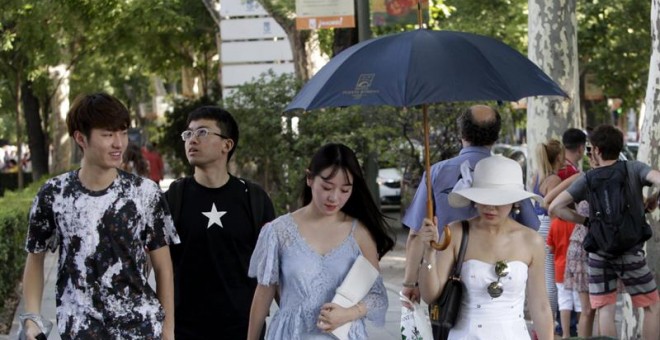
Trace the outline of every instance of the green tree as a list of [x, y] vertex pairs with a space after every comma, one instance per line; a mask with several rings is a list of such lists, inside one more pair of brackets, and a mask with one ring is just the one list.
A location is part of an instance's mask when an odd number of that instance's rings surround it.
[[[596, 84], [602, 88], [606, 97], [623, 99], [623, 112], [630, 108], [638, 108], [646, 88], [646, 81], [648, 77], [651, 46], [649, 37], [651, 5], [651, 1], [621, 0], [600, 0], [598, 1], [578, 1], [577, 9], [579, 28], [578, 39], [581, 80], [584, 84], [584, 77], [589, 73], [595, 75]], [[609, 113], [603, 105], [600, 112], [588, 111], [587, 121], [589, 125], [594, 126], [598, 123], [610, 122]]]
[[[215, 52], [215, 32], [210, 18], [201, 3], [178, 0], [138, 1], [119, 0], [107, 1], [63, 0], [40, 2], [24, 0], [8, 0], [3, 2], [3, 11], [0, 16], [0, 82], [9, 85], [0, 87], [0, 114], [15, 113], [16, 103], [22, 100], [8, 89], [27, 87], [23, 93], [27, 99], [23, 100], [30, 144], [34, 154], [40, 144], [45, 151], [50, 140], [54, 141], [56, 159], [65, 161], [59, 167], [68, 168], [68, 152], [59, 152], [61, 146], [65, 149], [71, 145], [62, 122], [67, 110], [70, 94], [103, 90], [118, 96], [135, 112], [138, 103], [150, 100], [152, 79], [157, 76], [173, 83], [180, 79], [180, 71], [184, 66], [194, 69], [205, 93], [217, 90], [216, 76], [218, 64], [211, 59]], [[136, 115], [139, 124], [145, 123]], [[46, 155], [42, 164], [47, 164]]]

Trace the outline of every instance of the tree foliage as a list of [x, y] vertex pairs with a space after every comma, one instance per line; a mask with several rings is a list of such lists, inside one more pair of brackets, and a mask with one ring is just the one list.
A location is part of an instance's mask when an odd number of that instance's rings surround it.
[[597, 84], [602, 88], [606, 96], [610, 98], [623, 98], [623, 108], [637, 108], [646, 90], [646, 82], [648, 77], [651, 46], [650, 31], [650, 17], [651, 1], [623, 0], [577, 1], [578, 6], [577, 10], [579, 27], [578, 44], [581, 71], [595, 74]]

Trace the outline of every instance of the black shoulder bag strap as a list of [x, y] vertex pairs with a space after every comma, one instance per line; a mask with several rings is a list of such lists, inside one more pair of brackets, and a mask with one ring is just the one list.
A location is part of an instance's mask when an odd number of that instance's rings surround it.
[[460, 275], [465, 254], [467, 246], [469, 233], [469, 222], [463, 219], [462, 223], [462, 227], [463, 233], [460, 247], [458, 256], [451, 274], [451, 279], [460, 279]]
[[166, 197], [170, 210], [171, 215], [175, 226], [178, 226], [178, 219], [179, 219], [183, 202], [183, 195], [184, 187], [190, 179], [187, 175], [186, 177], [180, 178], [176, 180], [171, 184], [166, 193]]

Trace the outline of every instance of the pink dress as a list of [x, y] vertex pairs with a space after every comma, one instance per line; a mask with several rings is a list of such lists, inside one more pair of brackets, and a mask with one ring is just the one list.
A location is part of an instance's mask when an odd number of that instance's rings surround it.
[[[578, 292], [588, 292], [589, 277], [587, 264], [588, 258], [587, 253], [582, 246], [583, 241], [588, 231], [586, 227], [577, 223], [569, 240], [569, 246], [567, 251], [564, 284], [566, 289], [574, 290]], [[578, 214], [585, 216], [589, 216], [589, 206], [587, 201], [583, 201], [578, 204], [577, 209]]]

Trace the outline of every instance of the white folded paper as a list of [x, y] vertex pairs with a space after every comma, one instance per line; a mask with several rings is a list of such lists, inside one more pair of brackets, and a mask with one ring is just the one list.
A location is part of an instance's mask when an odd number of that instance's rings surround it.
[[[359, 255], [340, 286], [336, 289], [336, 294], [333, 299], [332, 302], [346, 308], [352, 307], [362, 300], [367, 294], [375, 282], [379, 275], [379, 271], [363, 256]], [[352, 322], [348, 322], [332, 331], [332, 334], [338, 339], [343, 340], [347, 340]]]

